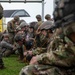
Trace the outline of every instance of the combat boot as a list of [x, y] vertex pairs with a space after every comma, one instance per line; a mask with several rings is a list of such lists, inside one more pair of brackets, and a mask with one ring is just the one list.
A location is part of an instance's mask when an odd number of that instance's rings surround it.
[[2, 58], [1, 60], [0, 58], [0, 69], [5, 69], [3, 62]]
[[5, 69], [5, 66], [4, 65], [0, 65], [0, 69]]

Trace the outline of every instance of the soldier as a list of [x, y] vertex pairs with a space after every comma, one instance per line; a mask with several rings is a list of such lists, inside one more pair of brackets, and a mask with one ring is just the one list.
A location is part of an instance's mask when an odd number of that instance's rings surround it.
[[20, 26], [21, 30], [22, 30], [26, 33], [28, 31], [27, 26], [29, 25], [25, 22], [21, 22]]
[[50, 14], [46, 14], [45, 17], [46, 20], [49, 21], [51, 21], [54, 25], [54, 23], [53, 19], [52, 19]]
[[52, 20], [51, 17], [51, 15], [47, 14], [45, 16], [46, 21], [47, 20]]
[[13, 20], [12, 18], [12, 20], [8, 22], [7, 27], [8, 32], [10, 37], [10, 41], [12, 45], [14, 42], [14, 38], [16, 30], [16, 23], [19, 22], [19, 17], [17, 16], [15, 16]]
[[[35, 56], [37, 57], [32, 58], [31, 63], [30, 61], [30, 65], [25, 67], [21, 70], [20, 75], [24, 75], [22, 74], [27, 75], [75, 75], [75, 44], [74, 46], [75, 42], [75, 19], [71, 17], [74, 17], [75, 17], [73, 14], [73, 16], [69, 15], [71, 16], [68, 15], [71, 13], [74, 13], [75, 13], [75, 12], [73, 12], [73, 8], [72, 11], [70, 11], [70, 13], [68, 12], [68, 11], [64, 13], [64, 12], [65, 11], [69, 9], [67, 9], [64, 8], [64, 10], [61, 8], [62, 12], [63, 11], [62, 13], [63, 16], [62, 17], [58, 16], [58, 18], [55, 18], [55, 23], [56, 22], [55, 24], [57, 24], [61, 26], [62, 26], [63, 32], [65, 36], [64, 37], [64, 41], [58, 36], [57, 35], [51, 43], [50, 42], [51, 46], [47, 53], [46, 53], [39, 55]], [[75, 4], [73, 5], [70, 3], [75, 3], [75, 1], [72, 2], [72, 0], [64, 0], [64, 6], [65, 7], [67, 4], [67, 8], [69, 8], [68, 5], [68, 4], [72, 5], [70, 6], [73, 7]], [[63, 0], [58, 0], [59, 2], [58, 2], [60, 5], [57, 7], [61, 6], [61, 4], [60, 2], [63, 1]], [[64, 17], [65, 16], [66, 21], [63, 21]], [[57, 20], [61, 20], [61, 22], [60, 22]], [[60, 10], [58, 7], [58, 11]], [[56, 21], [58, 21], [58, 23], [57, 23]], [[66, 17], [67, 15], [68, 17]], [[58, 25], [57, 27], [59, 27]], [[64, 42], [65, 40], [65, 44]]]
[[19, 61], [22, 62], [23, 62], [24, 56], [23, 54], [24, 50], [23, 48], [25, 43], [25, 38], [23, 34], [21, 33], [19, 33], [15, 35], [14, 39], [17, 44], [17, 49], [19, 53]]
[[[0, 51], [0, 69], [6, 68], [4, 67], [4, 64], [2, 59], [2, 52]], [[3, 16], [3, 8], [2, 5], [0, 4], [0, 19], [2, 19]], [[0, 50], [2, 50], [0, 49]], [[1, 40], [0, 40], [1, 41]]]
[[67, 43], [63, 43], [63, 40], [57, 37], [54, 41], [51, 42], [51, 46], [49, 51], [48, 49], [48, 52], [37, 56], [33, 58], [32, 59], [30, 63], [30, 66], [24, 67], [21, 72], [23, 72], [19, 75], [23, 75], [21, 74], [24, 73], [27, 75], [41, 75], [39, 74], [44, 75], [57, 75], [55, 74], [60, 75], [74, 75], [75, 73], [75, 63], [74, 65], [75, 61], [74, 59], [75, 57], [75, 53], [74, 55], [75, 51], [74, 46], [75, 38], [74, 40], [75, 36], [75, 29], [74, 31], [75, 25], [74, 26], [75, 23], [71, 23], [73, 24], [69, 24], [68, 26], [64, 27], [64, 34], [66, 35], [65, 38], [65, 42]]
[[4, 35], [3, 33], [3, 39], [0, 43], [0, 45], [1, 51], [3, 56], [7, 57], [11, 55], [13, 51], [14, 46], [11, 44], [10, 44], [9, 40], [9, 36], [6, 32]]
[[41, 15], [36, 15], [36, 18], [38, 22], [36, 23], [35, 28], [37, 28], [42, 24], [42, 20]]
[[48, 36], [47, 30], [52, 26], [52, 23], [47, 21], [48, 22], [44, 22], [40, 25], [42, 26], [39, 26], [39, 30], [36, 31], [36, 41], [37, 47], [45, 47], [43, 48], [47, 47], [47, 44], [48, 40], [47, 42]]
[[36, 15], [36, 18], [38, 22], [38, 25], [41, 25], [42, 21], [41, 15]]
[[[41, 30], [40, 34], [37, 34], [36, 36], [35, 43], [33, 43], [37, 45], [32, 48], [33, 50], [28, 51], [24, 53], [24, 57], [25, 55], [27, 57], [28, 55], [34, 57], [32, 56], [38, 55], [42, 53], [45, 53], [47, 49], [47, 46], [49, 41], [52, 36], [52, 34], [53, 34], [51, 29], [52, 27], [52, 23], [50, 22], [43, 22], [42, 26], [41, 24], [42, 27], [40, 27], [40, 31]], [[38, 31], [38, 33], [39, 33], [39, 32]], [[49, 33], [48, 34], [48, 32], [49, 32]], [[31, 60], [29, 60], [29, 61], [30, 61]], [[28, 60], [28, 59], [27, 59], [27, 60]]]

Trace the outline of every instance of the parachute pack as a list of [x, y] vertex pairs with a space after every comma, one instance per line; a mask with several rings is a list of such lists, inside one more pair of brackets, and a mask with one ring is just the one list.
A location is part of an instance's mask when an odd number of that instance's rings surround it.
[[56, 3], [56, 6], [54, 10], [54, 14], [53, 12], [55, 24], [57, 27], [60, 27], [61, 24], [65, 25], [74, 21], [75, 21], [75, 7], [74, 9], [75, 5], [75, 0], [56, 0], [55, 5]]

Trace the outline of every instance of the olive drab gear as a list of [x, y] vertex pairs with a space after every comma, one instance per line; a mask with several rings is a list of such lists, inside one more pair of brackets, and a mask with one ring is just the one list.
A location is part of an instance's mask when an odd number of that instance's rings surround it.
[[1, 4], [0, 5], [0, 20], [3, 16], [3, 8]]
[[16, 27], [14, 23], [13, 24], [13, 20], [12, 20], [8, 22], [7, 28], [9, 33], [14, 33], [14, 31]]

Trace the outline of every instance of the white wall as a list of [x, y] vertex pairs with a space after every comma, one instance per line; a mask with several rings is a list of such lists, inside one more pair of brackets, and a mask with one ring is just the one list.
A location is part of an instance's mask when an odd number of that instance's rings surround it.
[[[38, 14], [41, 14], [42, 16], [42, 4], [40, 3], [1, 3], [5, 11], [5, 9], [24, 9], [30, 14], [33, 19], [34, 17], [34, 20], [36, 20], [35, 16]], [[53, 0], [45, 0], [44, 11], [44, 15], [49, 14], [53, 17], [52, 15], [53, 11]]]

